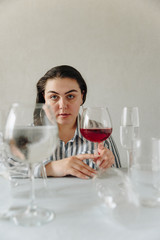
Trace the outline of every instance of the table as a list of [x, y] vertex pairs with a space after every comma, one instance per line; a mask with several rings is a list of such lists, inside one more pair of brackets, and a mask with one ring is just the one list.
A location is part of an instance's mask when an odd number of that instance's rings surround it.
[[[141, 207], [137, 209], [124, 207], [114, 211], [106, 208], [101, 200], [97, 195], [92, 179], [88, 180], [83, 180], [72, 177], [64, 177], [62, 178], [48, 178], [48, 185], [47, 189], [44, 188], [43, 179], [36, 179], [36, 194], [38, 205], [52, 209], [53, 209], [56, 214], [55, 218], [52, 222], [40, 227], [28, 227], [16, 226], [13, 222], [9, 221], [0, 220], [0, 240], [17, 240], [21, 239], [26, 240], [49, 240], [47, 239], [60, 240], [64, 239], [67, 240], [98, 240], [116, 240], [114, 239], [123, 240], [136, 240], [160, 240], [160, 229], [159, 225], [160, 217], [160, 208], [149, 208]], [[28, 204], [29, 188], [30, 184], [29, 179], [19, 180], [19, 186], [11, 188], [11, 193], [9, 192], [8, 181], [0, 176], [0, 192], [1, 190], [0, 201], [1, 205], [0, 210], [1, 211], [8, 207], [9, 205], [16, 206], [20, 204]]]

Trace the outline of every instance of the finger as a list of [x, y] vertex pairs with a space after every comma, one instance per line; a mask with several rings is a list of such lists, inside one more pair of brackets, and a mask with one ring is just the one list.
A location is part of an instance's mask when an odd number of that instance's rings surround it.
[[72, 166], [74, 168], [88, 175], [89, 176], [93, 176], [94, 173], [94, 175], [98, 172], [96, 170], [90, 167], [90, 166], [78, 159], [75, 161], [74, 162]]
[[101, 165], [98, 167], [105, 169], [109, 167], [109, 165], [108, 161], [102, 161]]
[[101, 153], [102, 154], [98, 154], [100, 155], [93, 160], [97, 165], [98, 166], [100, 166], [103, 160], [105, 160], [107, 157], [107, 155], [104, 149]]
[[103, 160], [101, 164], [100, 163], [100, 167], [105, 169], [111, 167], [114, 163], [114, 157], [110, 157], [110, 158]]
[[87, 179], [94, 177], [96, 174], [81, 166], [76, 165], [74, 169], [74, 167], [70, 169], [70, 174], [80, 178]]
[[77, 156], [79, 160], [84, 161], [82, 160], [89, 159], [95, 159], [98, 157], [93, 154], [81, 154]]
[[115, 162], [114, 156], [109, 162], [108, 161], [107, 167], [111, 167]]
[[100, 154], [97, 163], [98, 161], [98, 163], [100, 167], [103, 161], [107, 161], [109, 163], [111, 160], [111, 166], [114, 162], [114, 156], [112, 152], [108, 149], [104, 147], [104, 149], [102, 150]]
[[99, 143], [98, 144], [98, 150], [102, 150], [105, 149], [105, 148], [102, 142], [101, 142]]
[[80, 172], [85, 175], [89, 176], [90, 177], [94, 177], [97, 172], [97, 171], [86, 164], [82, 161], [76, 158], [75, 158], [73, 162], [72, 161], [72, 166], [69, 170], [69, 172], [74, 170], [72, 169], [74, 169]]
[[82, 179], [89, 179], [89, 176], [87, 176], [81, 172], [73, 168], [72, 168], [70, 172], [71, 175]]
[[102, 154], [100, 156], [96, 162], [98, 163], [96, 164], [100, 166], [98, 167], [102, 167], [107, 164], [111, 161], [112, 163], [112, 156], [109, 151], [108, 153], [105, 149]]
[[94, 177], [97, 173], [97, 171], [89, 167], [88, 169], [88, 164], [87, 167], [85, 167], [81, 166], [79, 170], [80, 171], [86, 175], [90, 177]]
[[95, 160], [94, 163], [99, 167], [102, 161], [103, 160], [100, 160], [99, 158]]

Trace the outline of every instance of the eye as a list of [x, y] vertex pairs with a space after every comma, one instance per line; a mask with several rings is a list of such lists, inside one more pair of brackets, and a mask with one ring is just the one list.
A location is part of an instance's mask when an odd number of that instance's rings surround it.
[[75, 97], [71, 94], [66, 97], [69, 99], [73, 99]]
[[57, 100], [58, 98], [58, 96], [56, 95], [52, 95], [51, 98], [53, 100]]

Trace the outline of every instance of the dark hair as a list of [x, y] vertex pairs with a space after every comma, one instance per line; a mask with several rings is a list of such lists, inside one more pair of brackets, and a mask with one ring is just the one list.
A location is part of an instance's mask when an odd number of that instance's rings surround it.
[[86, 98], [87, 90], [87, 86], [85, 81], [79, 71], [78, 71], [74, 68], [70, 66], [66, 65], [60, 65], [62, 66], [57, 66], [51, 69], [38, 81], [37, 86], [37, 92], [36, 103], [45, 103], [44, 94], [45, 87], [48, 79], [61, 78], [68, 78], [75, 79], [77, 82], [81, 90], [81, 92], [83, 95], [83, 103], [85, 102]]

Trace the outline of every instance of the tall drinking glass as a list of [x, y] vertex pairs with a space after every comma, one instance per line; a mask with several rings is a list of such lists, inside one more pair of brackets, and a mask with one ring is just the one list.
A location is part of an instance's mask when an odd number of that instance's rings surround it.
[[[83, 137], [92, 142], [99, 143], [105, 141], [111, 135], [112, 131], [112, 125], [111, 120], [108, 109], [103, 107], [86, 107], [88, 108], [83, 108], [80, 123], [80, 131]], [[96, 149], [95, 150], [98, 154], [98, 149]]]
[[133, 187], [139, 199], [140, 204], [150, 207], [160, 206], [160, 194], [159, 190], [160, 180], [160, 149], [159, 140], [153, 139], [147, 139], [143, 138], [145, 139], [138, 139], [138, 146], [134, 155], [134, 162], [131, 168], [130, 169], [130, 176]]
[[155, 167], [156, 165], [155, 170], [156, 172], [157, 170], [157, 173], [154, 178], [153, 181], [153, 186], [160, 191], [160, 138], [153, 138], [151, 139], [152, 141], [152, 145], [151, 143], [152, 149], [152, 160]]
[[120, 141], [122, 146], [127, 152], [127, 159], [128, 169], [132, 166], [133, 158], [133, 153], [137, 143], [136, 140], [139, 136], [139, 116], [138, 107], [124, 107], [122, 111], [121, 119], [120, 134]]
[[52, 211], [38, 207], [35, 201], [34, 176], [34, 167], [36, 163], [41, 163], [48, 157], [53, 153], [57, 140], [58, 134], [58, 130], [56, 122], [53, 115], [52, 109], [48, 106], [44, 104], [37, 104], [36, 106], [20, 104], [13, 104], [10, 110], [7, 120], [5, 130], [4, 138], [5, 140], [7, 153], [9, 157], [14, 158], [16, 161], [28, 163], [30, 172], [31, 183], [31, 200], [29, 205], [25, 208], [15, 213], [12, 217], [13, 221], [17, 224], [25, 226], [38, 226], [48, 222], [52, 220], [55, 214]]

